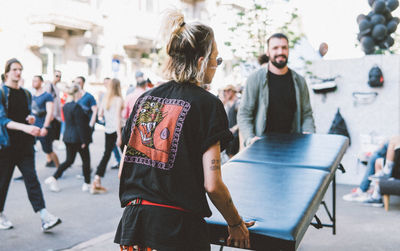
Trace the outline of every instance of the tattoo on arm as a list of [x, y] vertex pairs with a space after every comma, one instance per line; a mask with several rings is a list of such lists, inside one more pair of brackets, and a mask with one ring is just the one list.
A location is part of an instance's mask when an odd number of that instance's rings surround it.
[[227, 201], [227, 205], [230, 206], [234, 203], [233, 202], [230, 196]]
[[220, 159], [214, 159], [211, 161], [211, 165], [210, 169], [214, 171], [214, 170], [218, 170], [220, 169], [220, 165], [221, 163]]

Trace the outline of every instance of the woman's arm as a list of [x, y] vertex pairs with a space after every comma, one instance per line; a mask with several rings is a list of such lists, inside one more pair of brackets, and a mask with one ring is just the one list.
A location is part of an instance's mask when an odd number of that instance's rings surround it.
[[121, 146], [122, 142], [121, 123], [122, 125], [122, 113], [123, 105], [122, 98], [118, 98], [117, 101], [117, 114], [116, 112], [117, 120], [117, 129], [116, 127], [117, 135], [117, 139], [116, 144], [119, 148]]
[[229, 236], [226, 243], [229, 245], [233, 242], [236, 247], [246, 248], [250, 248], [249, 235], [247, 227], [252, 225], [255, 223], [245, 223], [240, 216], [232, 200], [228, 189], [222, 181], [221, 171], [220, 148], [220, 143], [218, 142], [209, 148], [203, 155], [204, 185], [207, 193], [212, 202], [221, 213], [228, 225]]

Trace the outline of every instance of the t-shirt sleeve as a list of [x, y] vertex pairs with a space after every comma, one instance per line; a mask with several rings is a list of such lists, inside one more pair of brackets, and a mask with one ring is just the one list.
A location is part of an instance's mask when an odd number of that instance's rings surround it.
[[97, 104], [95, 99], [92, 95], [89, 100], [89, 107], [91, 107], [97, 105]]
[[212, 109], [209, 109], [208, 116], [205, 117], [206, 121], [205, 122], [205, 127], [204, 131], [205, 135], [201, 148], [202, 153], [206, 152], [211, 146], [220, 141], [221, 151], [225, 150], [228, 143], [233, 139], [233, 135], [229, 129], [227, 116], [223, 105], [220, 100], [215, 100]]
[[53, 102], [54, 100], [51, 94], [49, 93], [47, 93], [45, 101], [45, 103], [49, 102]]

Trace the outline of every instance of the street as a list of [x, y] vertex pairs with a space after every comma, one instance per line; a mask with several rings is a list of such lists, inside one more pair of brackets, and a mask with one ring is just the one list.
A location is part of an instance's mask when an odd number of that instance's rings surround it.
[[[81, 163], [79, 153], [73, 166], [64, 173], [63, 177], [58, 180], [61, 192], [57, 193], [51, 192], [43, 181], [54, 172], [55, 168], [45, 168], [45, 154], [40, 150], [40, 143], [37, 147], [36, 160], [36, 168], [43, 191], [47, 209], [53, 214], [60, 217], [63, 222], [48, 233], [42, 233], [40, 217], [34, 213], [28, 198], [23, 181], [11, 181], [4, 212], [14, 225], [14, 229], [0, 232], [0, 251], [19, 250], [33, 250], [37, 251], [48, 250], [62, 250], [76, 245], [82, 242], [115, 230], [123, 211], [119, 206], [117, 170], [110, 170], [111, 165], [114, 161], [112, 157], [102, 183], [108, 190], [108, 194], [92, 195], [88, 192], [81, 192], [83, 180], [76, 177], [82, 174]], [[92, 177], [104, 151], [104, 131], [96, 130], [93, 136], [93, 142], [90, 146], [91, 156]], [[53, 144], [61, 162], [65, 160], [65, 150], [57, 150], [57, 143]], [[19, 176], [20, 172], [14, 170], [14, 177]]]

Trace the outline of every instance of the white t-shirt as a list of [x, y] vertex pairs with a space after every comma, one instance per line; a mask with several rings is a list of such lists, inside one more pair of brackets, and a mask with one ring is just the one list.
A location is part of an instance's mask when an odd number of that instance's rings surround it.
[[117, 116], [121, 116], [120, 113], [121, 115], [120, 107], [117, 107], [118, 103], [121, 104], [121, 102], [117, 102], [121, 99], [118, 97], [114, 97], [111, 102], [111, 104], [109, 108], [107, 110], [106, 106], [106, 102], [107, 103], [105, 99], [103, 100], [102, 104], [104, 112], [105, 127], [105, 131], [108, 135], [117, 131]]

